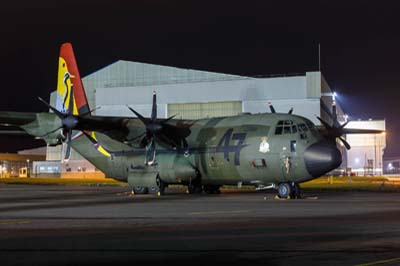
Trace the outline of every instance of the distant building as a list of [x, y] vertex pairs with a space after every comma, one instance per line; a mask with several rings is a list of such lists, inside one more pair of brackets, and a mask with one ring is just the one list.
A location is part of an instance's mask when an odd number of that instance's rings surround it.
[[[165, 118], [176, 114], [177, 118], [190, 119], [195, 119], [219, 116], [230, 116], [239, 114], [244, 112], [259, 113], [269, 112], [268, 102], [272, 102], [277, 112], [288, 112], [293, 106], [295, 114], [306, 117], [317, 125], [321, 124], [315, 116], [320, 116], [327, 121], [331, 121], [321, 104], [331, 108], [332, 101], [332, 91], [320, 71], [309, 72], [292, 75], [285, 75], [265, 77], [250, 77], [209, 72], [125, 61], [118, 61], [87, 76], [83, 80], [90, 107], [102, 107], [95, 111], [96, 115], [136, 117], [126, 106], [129, 105], [144, 116], [150, 116], [153, 90], [157, 92], [157, 113], [160, 118]], [[61, 160], [61, 147], [47, 147], [47, 160]], [[339, 120], [344, 122], [346, 117], [338, 104], [337, 111]], [[82, 158], [74, 152], [71, 159], [84, 162]], [[343, 169], [347, 168], [347, 155], [345, 151]], [[51, 95], [51, 103], [55, 104], [55, 91]], [[86, 166], [86, 170], [95, 168]], [[383, 152], [376, 155], [382, 157]]]
[[383, 163], [383, 173], [387, 175], [400, 175], [400, 157], [385, 157]]
[[[386, 146], [386, 133], [384, 132], [379, 134], [350, 134], [346, 136], [347, 142], [351, 145], [351, 149], [347, 153], [347, 166], [351, 172], [357, 173], [359, 175], [381, 175], [384, 173], [383, 168], [383, 157]], [[351, 121], [345, 128], [369, 129], [373, 129], [385, 131], [386, 129], [385, 124], [385, 120], [368, 120], [364, 121]]]
[[38, 148], [29, 150], [25, 150], [21, 151], [16, 154], [12, 153], [0, 153], [0, 178], [11, 177], [30, 177], [32, 172], [32, 165], [37, 161], [42, 161], [46, 159], [46, 147], [41, 147], [43, 148]]

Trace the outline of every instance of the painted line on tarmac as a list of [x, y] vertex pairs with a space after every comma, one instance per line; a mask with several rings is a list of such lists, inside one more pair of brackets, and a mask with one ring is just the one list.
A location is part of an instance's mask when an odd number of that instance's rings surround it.
[[390, 263], [398, 261], [400, 261], [400, 257], [396, 257], [398, 258], [393, 258], [384, 260], [376, 261], [368, 263], [359, 264], [353, 265], [356, 266], [369, 266], [383, 264]]
[[21, 221], [0, 221], [0, 225], [14, 225], [25, 224], [29, 224], [32, 222], [28, 220], [23, 220]]
[[221, 211], [205, 212], [191, 212], [187, 214], [190, 215], [195, 215], [212, 214], [221, 214], [238, 213], [243, 213], [250, 212], [250, 210], [238, 210], [236, 211]]

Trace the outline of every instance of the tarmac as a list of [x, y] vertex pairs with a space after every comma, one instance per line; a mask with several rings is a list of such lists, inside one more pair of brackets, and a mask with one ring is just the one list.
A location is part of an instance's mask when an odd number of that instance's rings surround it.
[[131, 195], [128, 187], [112, 187], [17, 185], [0, 184], [0, 265], [124, 265], [128, 264], [157, 265], [356, 265], [400, 265], [400, 193], [391, 192], [305, 192], [305, 198], [297, 200], [277, 200], [274, 193], [226, 191], [218, 195], [188, 195], [180, 191], [167, 191], [166, 195], [159, 197], [152, 195]]

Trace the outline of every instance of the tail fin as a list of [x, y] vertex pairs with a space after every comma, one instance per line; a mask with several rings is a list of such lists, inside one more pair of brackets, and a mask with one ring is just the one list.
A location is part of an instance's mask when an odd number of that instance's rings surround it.
[[72, 90], [73, 92], [74, 101], [73, 112], [74, 115], [90, 115], [90, 111], [83, 85], [81, 80], [80, 75], [76, 61], [71, 43], [63, 43], [60, 49], [59, 63], [58, 74], [57, 86], [56, 103], [56, 108], [60, 111], [64, 113], [68, 111], [69, 105], [68, 105], [71, 92]]

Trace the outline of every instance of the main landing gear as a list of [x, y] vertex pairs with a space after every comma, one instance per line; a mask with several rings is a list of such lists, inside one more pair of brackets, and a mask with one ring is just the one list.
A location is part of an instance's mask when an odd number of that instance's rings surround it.
[[189, 194], [201, 194], [203, 190], [203, 188], [200, 179], [197, 178], [189, 183], [188, 186], [186, 193]]
[[293, 182], [288, 182], [284, 183], [280, 183], [278, 187], [278, 197], [281, 198], [293, 199], [297, 199], [301, 198], [301, 191], [300, 187], [297, 183]]
[[161, 180], [161, 179], [157, 177], [156, 184], [148, 187], [141, 186], [137, 186], [133, 187], [133, 193], [136, 194], [155, 194], [159, 196], [163, 195], [166, 187], [168, 186]]

